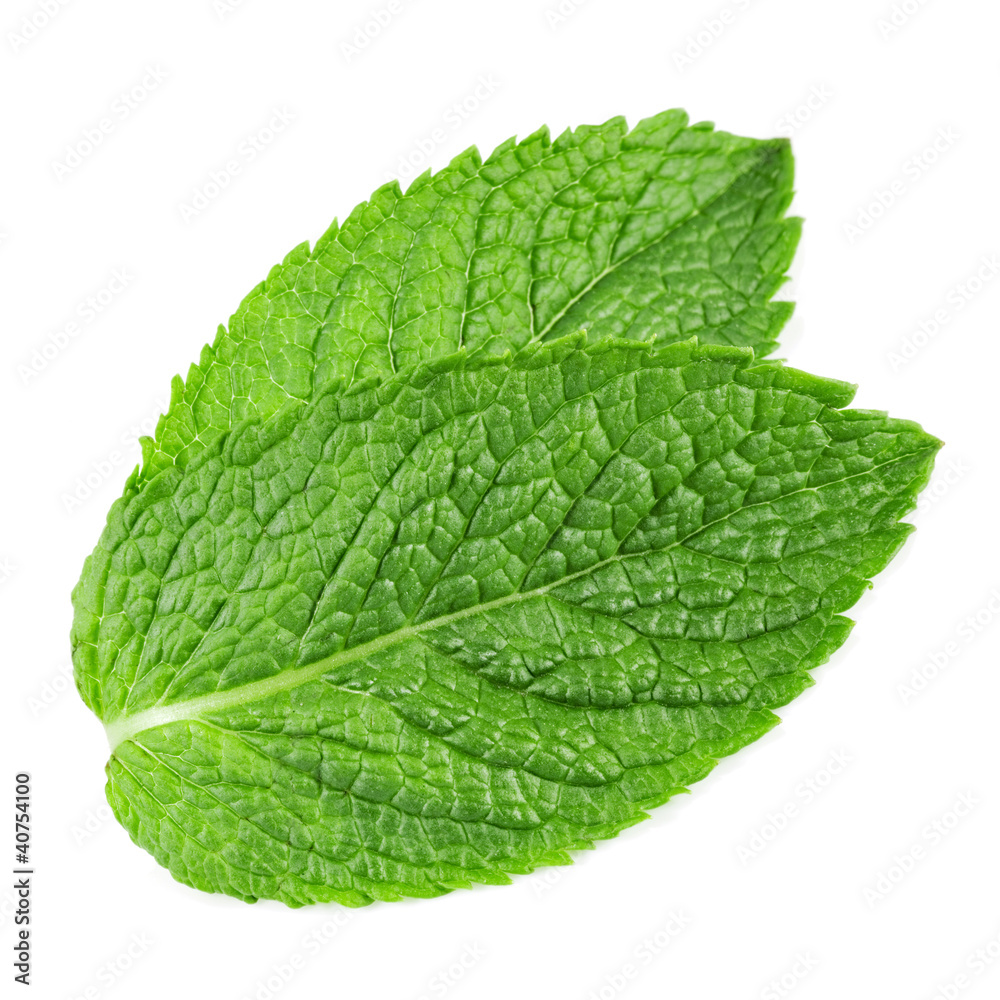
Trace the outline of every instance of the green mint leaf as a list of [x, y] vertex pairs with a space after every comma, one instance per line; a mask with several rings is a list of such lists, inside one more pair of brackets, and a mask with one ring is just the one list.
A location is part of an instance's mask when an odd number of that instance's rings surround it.
[[658, 350], [623, 340], [584, 346], [580, 336], [527, 349], [512, 359], [459, 355], [287, 405], [265, 421], [245, 421], [182, 467], [167, 468], [117, 502], [75, 593], [74, 656], [78, 687], [109, 732], [108, 799], [130, 836], [185, 884], [246, 899], [273, 898], [294, 906], [331, 899], [347, 904], [425, 896], [569, 861], [568, 852], [616, 835], [777, 723], [773, 711], [810, 685], [809, 672], [844, 641], [852, 624], [843, 615], [898, 550], [911, 529], [900, 521], [927, 480], [939, 442], [914, 424], [874, 411], [846, 410], [852, 387], [753, 359], [751, 350], [681, 343]]
[[311, 247], [302, 243], [249, 294], [185, 380], [175, 379], [170, 407], [145, 451], [141, 482], [168, 465], [183, 464], [244, 418], [267, 418], [290, 399], [309, 400], [332, 379], [388, 375], [403, 367], [459, 351], [498, 353], [586, 329], [594, 339], [608, 335], [667, 343], [688, 340], [753, 347], [759, 357], [771, 351], [793, 305], [769, 300], [782, 283], [799, 237], [799, 220], [783, 217], [792, 196], [792, 157], [786, 140], [759, 141], [718, 132], [705, 123], [689, 127], [684, 112], [669, 111], [641, 122], [630, 132], [621, 117], [597, 127], [581, 127], [552, 141], [547, 130], [501, 145], [484, 163], [473, 147], [436, 174], [422, 176], [403, 194], [395, 182], [383, 187]]

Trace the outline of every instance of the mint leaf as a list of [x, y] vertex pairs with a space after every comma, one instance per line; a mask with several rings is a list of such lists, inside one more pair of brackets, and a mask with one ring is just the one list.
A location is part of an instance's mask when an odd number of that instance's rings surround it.
[[809, 672], [844, 641], [852, 624], [842, 616], [902, 545], [911, 527], [898, 522], [927, 480], [939, 443], [914, 424], [873, 411], [845, 410], [852, 388], [753, 358], [750, 350], [682, 343], [659, 350], [620, 340], [584, 346], [578, 337], [526, 349], [514, 359], [456, 356], [287, 405], [266, 420], [245, 421], [182, 467], [168, 467], [118, 501], [75, 592], [74, 657], [78, 687], [109, 733], [108, 799], [128, 833], [183, 883], [245, 899], [274, 898], [293, 906], [332, 899], [347, 904], [439, 894], [474, 882], [501, 883], [630, 826], [778, 722], [772, 712], [810, 684]]
[[792, 194], [792, 157], [786, 140], [751, 140], [712, 130], [707, 122], [689, 127], [683, 111], [667, 111], [628, 130], [623, 119], [568, 131], [552, 142], [545, 128], [519, 143], [506, 141], [484, 163], [473, 147], [435, 175], [424, 174], [403, 194], [395, 183], [384, 186], [311, 247], [302, 243], [251, 292], [183, 382], [175, 378], [170, 408], [145, 448], [140, 483], [171, 464], [184, 464], [242, 419], [267, 418], [290, 399], [309, 400], [332, 379], [388, 375], [402, 367], [459, 351], [494, 354], [586, 329], [593, 338], [613, 335], [670, 344], [697, 335], [702, 342], [754, 347], [759, 357], [771, 351], [793, 306], [771, 301], [791, 260], [799, 234], [799, 220], [783, 218]]

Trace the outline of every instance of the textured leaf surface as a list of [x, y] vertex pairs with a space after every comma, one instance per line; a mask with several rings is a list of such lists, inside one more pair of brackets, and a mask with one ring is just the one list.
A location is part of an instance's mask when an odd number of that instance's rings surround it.
[[751, 358], [750, 350], [680, 344], [657, 351], [627, 341], [581, 346], [575, 337], [504, 359], [455, 357], [284, 408], [267, 420], [244, 423], [183, 467], [169, 467], [118, 501], [75, 594], [74, 653], [79, 689], [107, 727], [114, 752], [108, 765], [108, 799], [131, 836], [184, 883], [250, 900], [266, 896], [293, 905], [435, 895], [474, 882], [497, 883], [621, 831], [775, 724], [773, 712], [810, 684], [809, 672], [844, 641], [851, 623], [842, 616], [899, 548], [910, 529], [899, 521], [927, 479], [938, 442], [914, 424], [871, 411], [844, 410], [852, 388]]
[[783, 218], [792, 195], [792, 158], [786, 140], [753, 140], [688, 123], [683, 111], [667, 111], [628, 130], [623, 119], [566, 132], [553, 142], [544, 128], [523, 141], [503, 143], [484, 163], [473, 147], [437, 174], [421, 176], [404, 195], [395, 183], [383, 187], [314, 245], [300, 245], [253, 290], [183, 382], [176, 378], [170, 407], [145, 451], [142, 481], [170, 464], [183, 464], [242, 419], [268, 417], [290, 399], [309, 400], [334, 377], [383, 376], [407, 365], [464, 350], [494, 354], [586, 329], [593, 338], [611, 335], [668, 344], [698, 336], [702, 342], [753, 347], [759, 357], [771, 351], [793, 306], [769, 300], [783, 281], [798, 239], [800, 220]]

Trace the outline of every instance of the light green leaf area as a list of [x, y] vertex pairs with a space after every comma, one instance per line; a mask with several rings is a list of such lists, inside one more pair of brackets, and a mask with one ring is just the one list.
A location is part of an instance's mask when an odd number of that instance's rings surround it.
[[546, 129], [500, 146], [484, 161], [473, 147], [436, 174], [425, 173], [403, 194], [396, 182], [386, 185], [314, 244], [300, 244], [249, 294], [183, 382], [175, 378], [170, 407], [145, 449], [140, 484], [164, 467], [186, 463], [242, 419], [265, 419], [291, 399], [309, 401], [332, 379], [390, 375], [403, 367], [457, 352], [497, 354], [585, 329], [593, 340], [608, 335], [665, 344], [697, 337], [704, 343], [751, 346], [760, 357], [771, 351], [793, 305], [770, 300], [783, 281], [800, 234], [800, 220], [783, 217], [792, 196], [792, 157], [786, 140], [755, 140], [713, 130], [708, 122], [689, 127], [683, 111], [666, 111], [628, 130], [623, 118], [566, 132], [553, 141]]
[[131, 837], [185, 884], [250, 900], [366, 902], [428, 896], [553, 864], [635, 823], [778, 722], [773, 712], [810, 684], [809, 672], [843, 642], [852, 623], [842, 616], [899, 549], [911, 528], [899, 522], [928, 478], [938, 443], [914, 424], [873, 411], [846, 410], [853, 388], [752, 358], [751, 350], [683, 343], [658, 350], [623, 340], [584, 346], [580, 336], [530, 348], [514, 358], [456, 356], [287, 406], [264, 422], [245, 422], [186, 465], [161, 470], [140, 493], [119, 499], [75, 594], [74, 657], [80, 691], [106, 725], [113, 750], [107, 769], [109, 802]]

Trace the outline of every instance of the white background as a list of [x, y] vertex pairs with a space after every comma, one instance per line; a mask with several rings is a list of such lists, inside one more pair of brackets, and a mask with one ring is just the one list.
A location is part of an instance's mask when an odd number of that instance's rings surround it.
[[[244, 0], [223, 13], [214, 0], [71, 0], [24, 45], [11, 37], [40, 6], [7, 0], [0, 15], [4, 150], [0, 162], [2, 516], [0, 522], [5, 802], [17, 770], [30, 770], [34, 786], [34, 995], [46, 998], [499, 997], [757, 998], [868, 998], [997, 997], [1000, 963], [980, 969], [966, 959], [991, 942], [1000, 955], [1000, 790], [997, 786], [1000, 612], [997, 445], [998, 279], [958, 291], [1000, 247], [997, 120], [999, 11], [986, 0], [909, 0], [891, 25], [892, 0], [686, 2], [586, 0], [559, 20], [547, 0], [406, 0], [362, 51], [343, 49], [384, 1]], [[783, 725], [642, 824], [564, 868], [430, 901], [291, 911], [276, 903], [246, 904], [184, 888], [131, 843], [103, 806], [104, 733], [67, 682], [71, 587], [139, 450], [133, 441], [160, 414], [173, 373], [183, 372], [248, 290], [296, 243], [313, 239], [405, 164], [436, 127], [444, 131], [427, 162], [438, 168], [471, 143], [486, 151], [512, 134], [646, 115], [674, 105], [743, 135], [793, 133], [798, 191], [793, 210], [807, 221], [787, 295], [799, 303], [779, 353], [800, 368], [860, 383], [856, 404], [915, 419], [947, 442], [915, 536], [852, 614], [859, 622], [849, 643], [816, 673], [817, 685], [782, 712]], [[242, 166], [223, 193], [185, 223], [180, 209], [230, 159]], [[90, 156], [58, 178], [54, 165], [104, 116], [115, 126]], [[140, 85], [151, 67], [168, 75], [124, 120], [110, 111], [119, 94]], [[80, 333], [29, 379], [20, 368], [73, 319]], [[252, 161], [239, 150], [278, 110], [295, 117]], [[121, 269], [130, 279], [91, 324], [77, 310]], [[899, 689], [950, 642], [945, 668], [905, 705]], [[674, 913], [686, 927], [650, 962], [635, 953]], [[916, 846], [924, 853], [880, 900], [865, 892]], [[896, 200], [854, 238], [846, 227], [897, 180]], [[0, 891], [5, 980], [13, 937], [9, 888]], [[438, 978], [470, 947], [481, 954], [452, 986]], [[473, 97], [482, 77], [479, 106], [455, 127], [448, 108]], [[338, 933], [309, 955], [303, 938], [324, 925]], [[938, 309], [945, 319], [935, 337], [914, 336]], [[287, 983], [276, 976], [295, 954], [305, 959]], [[788, 807], [793, 814], [777, 837], [767, 822]], [[962, 819], [949, 811], [964, 793], [976, 804]], [[851, 760], [832, 779], [824, 768], [838, 752]], [[639, 974], [610, 987], [626, 962]], [[942, 135], [935, 161], [921, 152]], [[72, 503], [89, 475], [93, 493]], [[749, 859], [759, 832], [772, 838]], [[911, 358], [892, 364], [909, 338]], [[808, 802], [807, 778], [823, 790]]]

